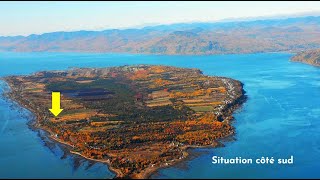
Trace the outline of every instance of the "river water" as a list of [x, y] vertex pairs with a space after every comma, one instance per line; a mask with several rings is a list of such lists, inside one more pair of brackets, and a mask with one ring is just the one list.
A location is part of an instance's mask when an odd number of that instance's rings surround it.
[[[158, 64], [201, 69], [205, 75], [227, 76], [242, 81], [248, 98], [247, 102], [234, 114], [235, 118], [233, 124], [236, 128], [234, 139], [224, 142], [225, 147], [213, 149], [194, 149], [194, 154], [201, 154], [194, 158], [171, 167], [159, 170], [151, 178], [320, 178], [318, 171], [320, 164], [320, 68], [288, 61], [293, 54], [279, 53], [273, 53], [238, 55], [190, 56], [167, 56], [145, 55], [115, 54], [56, 53], [0, 53], [0, 77], [11, 75], [25, 75], [44, 70], [62, 70], [71, 67], [105, 67], [132, 64]], [[0, 161], [0, 178], [111, 178], [115, 175], [108, 170], [107, 166], [100, 163], [94, 163], [84, 160], [73, 155], [65, 155], [59, 146], [52, 143], [47, 144], [42, 140], [43, 136], [39, 136], [39, 132], [29, 129], [27, 125], [31, 115], [29, 111], [19, 107], [14, 103], [0, 95], [0, 142], [1, 146]], [[294, 164], [250, 164], [244, 165], [212, 164], [211, 156], [218, 156], [226, 158], [232, 158], [236, 157], [256, 159], [262, 157], [285, 158], [294, 157]], [[0, 94], [8, 88], [4, 82], [0, 80]]]

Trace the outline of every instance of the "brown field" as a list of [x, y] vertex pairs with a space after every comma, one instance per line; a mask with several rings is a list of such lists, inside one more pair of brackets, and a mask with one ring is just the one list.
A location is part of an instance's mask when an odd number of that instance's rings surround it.
[[53, 118], [51, 118], [52, 123], [53, 122], [57, 122], [66, 121], [75, 120], [88, 119], [93, 116], [97, 114], [95, 111], [89, 111], [87, 112], [83, 112], [70, 114], [64, 115], [61, 113], [61, 116]]

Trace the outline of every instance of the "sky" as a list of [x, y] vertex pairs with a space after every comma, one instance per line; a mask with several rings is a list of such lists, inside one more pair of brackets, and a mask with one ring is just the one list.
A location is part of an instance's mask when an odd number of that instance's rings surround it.
[[115, 28], [128, 28], [132, 27], [137, 28], [150, 25], [169, 24], [183, 22], [211, 22], [233, 18], [245, 18], [265, 16], [272, 16], [316, 12], [320, 12], [320, 2], [306, 1], [261, 1], [257, 2], [247, 1], [185, 1], [173, 2], [158, 1], [150, 2], [140, 1], [105, 2], [97, 1], [93, 2], [85, 1], [73, 2], [69, 1], [53, 2], [55, 1], [29, 2], [8, 2], [2, 1], [0, 4], [0, 36], [8, 36], [38, 34], [49, 32], [62, 31], [91, 30], [99, 30]]

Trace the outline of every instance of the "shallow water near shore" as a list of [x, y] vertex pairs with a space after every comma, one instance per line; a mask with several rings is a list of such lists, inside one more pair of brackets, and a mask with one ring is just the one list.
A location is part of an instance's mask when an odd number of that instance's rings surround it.
[[[132, 64], [158, 64], [201, 69], [205, 75], [225, 76], [239, 80], [244, 83], [244, 88], [249, 99], [235, 114], [235, 120], [233, 124], [236, 128], [235, 140], [225, 142], [226, 147], [199, 149], [193, 149], [194, 152], [205, 152], [196, 157], [168, 168], [158, 170], [151, 178], [308, 178], [320, 178], [318, 171], [320, 167], [320, 108], [319, 104], [320, 96], [320, 68], [289, 61], [291, 54], [279, 53], [236, 55], [195, 56], [166, 56], [115, 54], [56, 53], [0, 53], [0, 77], [11, 75], [25, 75], [39, 71], [48, 70], [63, 70], [69, 67], [105, 67]], [[69, 155], [64, 156], [62, 150], [56, 145], [46, 146], [37, 131], [32, 131], [27, 124], [31, 113], [27, 110], [16, 108], [14, 103], [0, 96], [0, 142], [1, 146], [0, 161], [0, 178], [111, 178], [115, 175], [108, 170], [106, 165], [99, 163], [92, 164], [88, 161]], [[215, 165], [210, 162], [213, 155], [229, 158], [237, 157], [248, 158], [257, 158], [263, 156], [278, 158], [288, 158], [294, 155], [294, 165]], [[0, 80], [0, 94], [8, 87]]]

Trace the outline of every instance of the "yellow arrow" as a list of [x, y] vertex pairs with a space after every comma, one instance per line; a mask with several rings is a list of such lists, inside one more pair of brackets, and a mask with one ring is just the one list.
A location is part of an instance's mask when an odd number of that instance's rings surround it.
[[52, 113], [54, 116], [58, 116], [63, 110], [64, 109], [60, 109], [60, 92], [52, 92], [52, 109], [49, 109]]

